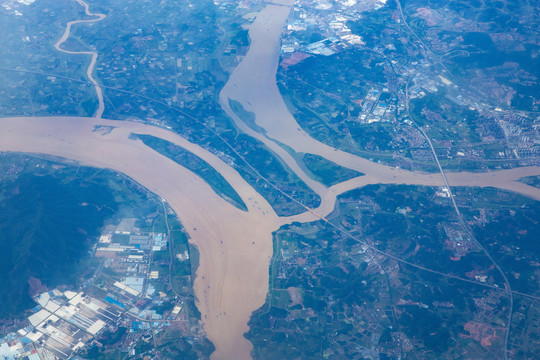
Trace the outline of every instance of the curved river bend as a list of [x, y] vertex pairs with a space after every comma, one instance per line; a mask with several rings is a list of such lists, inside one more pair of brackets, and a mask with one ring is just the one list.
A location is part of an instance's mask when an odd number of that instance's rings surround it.
[[62, 49], [62, 45], [70, 36], [72, 26], [81, 23], [92, 23], [100, 21], [106, 17], [104, 14], [97, 13], [97, 14], [90, 12], [88, 4], [81, 0], [74, 0], [79, 4], [85, 8], [85, 14], [89, 16], [98, 16], [94, 19], [78, 20], [71, 21], [67, 23], [66, 28], [61, 38], [56, 43], [54, 46], [59, 51], [69, 54], [80, 55], [78, 54], [87, 55], [91, 55], [91, 60], [86, 73], [89, 80], [93, 85], [98, 99], [98, 108], [94, 117], [101, 118], [104, 111], [104, 101], [101, 87], [99, 85], [93, 76], [94, 68], [98, 57], [98, 53], [94, 51], [71, 51]]
[[[264, 304], [268, 283], [268, 266], [272, 251], [272, 234], [282, 223], [266, 200], [256, 192], [231, 168], [214, 155], [172, 133], [142, 124], [90, 118], [8, 118], [0, 119], [0, 151], [13, 151], [31, 153], [42, 153], [72, 159], [89, 166], [112, 169], [125, 174], [167, 201], [177, 214], [193, 243], [200, 250], [200, 263], [195, 278], [194, 289], [208, 336], [216, 348], [213, 359], [249, 359], [252, 346], [242, 335], [248, 330], [247, 323], [252, 311]], [[201, 178], [164, 156], [147, 147], [139, 140], [129, 140], [131, 132], [156, 136], [170, 141], [199, 155], [213, 166], [229, 181], [248, 206], [248, 211], [242, 211], [221, 198]], [[102, 135], [94, 131], [95, 125], [116, 126], [108, 135]]]

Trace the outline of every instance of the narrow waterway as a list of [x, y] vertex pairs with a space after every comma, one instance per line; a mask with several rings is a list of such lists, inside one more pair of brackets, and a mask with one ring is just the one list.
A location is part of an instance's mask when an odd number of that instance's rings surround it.
[[91, 16], [96, 16], [96, 19], [77, 20], [71, 21], [67, 23], [66, 28], [61, 38], [54, 45], [57, 50], [68, 54], [79, 55], [91, 55], [91, 60], [87, 69], [86, 74], [89, 80], [94, 86], [98, 101], [98, 108], [94, 116], [97, 118], [101, 118], [104, 111], [104, 101], [101, 87], [99, 85], [93, 75], [95, 65], [98, 57], [98, 53], [94, 51], [71, 51], [63, 49], [62, 44], [70, 37], [72, 26], [81, 23], [92, 23], [100, 21], [106, 17], [104, 14], [90, 12], [88, 4], [81, 0], [74, 0], [79, 4], [85, 8], [86, 15]]

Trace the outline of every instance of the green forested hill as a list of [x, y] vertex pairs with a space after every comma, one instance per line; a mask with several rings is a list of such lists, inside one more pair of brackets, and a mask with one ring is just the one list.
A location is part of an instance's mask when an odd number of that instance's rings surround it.
[[63, 183], [53, 176], [37, 176], [30, 174], [24, 174], [12, 182], [1, 182], [0, 211], [0, 282], [0, 317], [15, 314], [34, 305], [30, 295], [29, 277], [38, 278], [48, 288], [75, 281], [78, 271], [78, 265], [89, 249], [90, 241], [97, 233], [105, 218], [111, 215], [116, 206], [110, 191], [106, 186], [94, 184], [81, 185], [78, 181]]

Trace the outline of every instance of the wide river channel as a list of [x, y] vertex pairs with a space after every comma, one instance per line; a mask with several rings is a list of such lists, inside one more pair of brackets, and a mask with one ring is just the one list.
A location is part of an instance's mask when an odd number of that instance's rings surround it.
[[[52, 155], [75, 160], [85, 165], [111, 169], [125, 174], [162, 198], [173, 208], [200, 254], [200, 262], [194, 282], [194, 290], [208, 337], [216, 347], [212, 359], [250, 359], [251, 344], [244, 336], [251, 313], [264, 304], [269, 282], [269, 262], [272, 256], [272, 233], [282, 225], [296, 221], [315, 221], [333, 211], [336, 196], [346, 191], [369, 184], [384, 183], [443, 186], [441, 175], [412, 172], [381, 165], [332, 148], [313, 139], [299, 127], [285, 105], [276, 85], [276, 74], [279, 58], [281, 32], [290, 11], [290, 2], [284, 0], [282, 5], [275, 3], [269, 4], [259, 12], [249, 31], [252, 41], [250, 49], [225, 86], [220, 96], [222, 106], [242, 130], [263, 142], [322, 197], [320, 207], [292, 217], [278, 217], [268, 202], [249, 185], [235, 170], [212, 153], [167, 130], [141, 123], [100, 119], [103, 108], [101, 93], [97, 116], [93, 118], [65, 117], [0, 118], [0, 151], [10, 151]], [[220, 172], [242, 198], [248, 207], [248, 211], [240, 210], [221, 198], [198, 176], [146, 146], [141, 141], [129, 139], [132, 133], [153, 135], [176, 144], [199, 156]], [[516, 181], [523, 176], [540, 175], [540, 167], [529, 167], [485, 173], [450, 173], [447, 178], [452, 186], [491, 186], [516, 192], [540, 200], [540, 190]], [[286, 144], [296, 151], [317, 154], [346, 167], [360, 171], [365, 175], [328, 188], [308, 177], [289, 154], [273, 140]], [[265, 134], [256, 132], [244, 124], [228, 107], [228, 98], [242, 103], [245, 108], [255, 114], [257, 124], [266, 130]], [[110, 132], [96, 131], [96, 126], [109, 126]], [[95, 52], [90, 52], [94, 62]]]

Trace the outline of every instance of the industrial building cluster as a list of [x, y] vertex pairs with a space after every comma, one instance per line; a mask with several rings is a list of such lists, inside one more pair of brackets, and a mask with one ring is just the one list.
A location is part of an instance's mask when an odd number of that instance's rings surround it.
[[0, 344], [0, 359], [5, 360], [24, 358], [32, 360], [45, 360], [68, 357], [75, 351], [84, 346], [91, 340], [108, 324], [116, 323], [120, 317], [122, 312], [118, 308], [89, 296], [82, 292], [64, 291], [54, 290], [42, 293], [34, 298], [38, 304], [34, 309], [34, 313], [28, 317], [28, 325], [5, 337]]
[[[129, 329], [132, 343], [136, 343], [139, 337], [144, 337], [147, 331], [157, 332], [170, 325], [170, 321], [187, 322], [182, 299], [169, 293], [163, 285], [168, 282], [167, 274], [160, 274], [160, 270], [155, 270], [154, 256], [161, 259], [160, 264], [171, 260], [168, 257], [168, 235], [161, 233], [141, 233], [135, 226], [136, 218], [123, 218], [119, 224], [106, 226], [92, 251], [95, 259], [101, 263], [101, 271], [97, 273], [76, 291], [68, 289], [47, 291], [33, 297], [37, 304], [23, 323], [23, 327], [0, 338], [0, 360], [12, 360], [17, 359], [40, 360], [66, 359], [75, 356], [82, 349], [97, 345], [100, 336], [106, 331], [113, 332], [121, 326]], [[172, 304], [165, 317], [162, 311], [155, 311], [166, 302]], [[179, 255], [178, 259], [189, 258], [188, 253]], [[155, 291], [157, 286], [163, 291]]]

